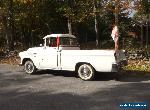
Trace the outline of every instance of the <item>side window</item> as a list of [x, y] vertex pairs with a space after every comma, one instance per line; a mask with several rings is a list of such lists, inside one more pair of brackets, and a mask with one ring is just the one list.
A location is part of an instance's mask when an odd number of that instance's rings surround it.
[[67, 37], [63, 37], [61, 38], [60, 39], [60, 44], [63, 45], [70, 45], [69, 38]]
[[77, 44], [77, 40], [75, 38], [63, 37], [61, 38], [60, 39], [60, 45], [67, 46], [76, 46]]
[[53, 38], [54, 37], [50, 38], [50, 47], [57, 47], [57, 41], [55, 37]]
[[56, 38], [52, 37], [51, 38], [47, 38], [46, 41], [46, 46], [52, 47], [56, 47], [57, 45], [56, 41], [57, 43]]

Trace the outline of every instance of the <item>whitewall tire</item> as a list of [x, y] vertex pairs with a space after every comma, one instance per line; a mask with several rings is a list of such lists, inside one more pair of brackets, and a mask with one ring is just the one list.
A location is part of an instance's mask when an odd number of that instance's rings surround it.
[[91, 80], [95, 77], [94, 76], [95, 72], [93, 67], [88, 64], [83, 64], [79, 66], [78, 71], [78, 75], [81, 79], [86, 81]]
[[32, 74], [36, 72], [36, 68], [34, 64], [31, 60], [29, 60], [25, 62], [24, 69], [27, 74]]

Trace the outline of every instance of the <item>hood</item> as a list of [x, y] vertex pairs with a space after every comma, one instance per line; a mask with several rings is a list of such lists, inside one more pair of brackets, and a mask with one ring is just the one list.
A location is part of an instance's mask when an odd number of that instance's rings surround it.
[[30, 48], [27, 50], [19, 53], [19, 56], [29, 55], [36, 54], [42, 50], [44, 48], [42, 47], [32, 47], [34, 48]]
[[32, 47], [34, 48], [30, 48], [26, 51], [28, 52], [31, 53], [29, 52], [33, 53], [38, 52], [44, 49], [42, 48], [44, 47]]

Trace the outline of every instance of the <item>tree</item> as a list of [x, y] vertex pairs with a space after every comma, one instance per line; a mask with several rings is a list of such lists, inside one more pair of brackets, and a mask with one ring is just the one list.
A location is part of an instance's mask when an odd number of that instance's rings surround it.
[[[129, 15], [132, 13], [133, 9], [132, 2], [134, 1], [130, 0], [103, 0], [102, 3], [102, 4], [104, 8], [103, 13], [107, 13], [109, 12], [110, 14], [106, 14], [105, 16], [111, 16], [111, 20], [110, 18], [111, 22], [110, 21], [111, 25], [114, 24], [118, 26], [119, 28], [119, 35], [124, 35], [121, 33], [124, 33], [128, 31], [128, 27], [130, 23], [129, 22]], [[112, 16], [111, 14], [112, 13]], [[121, 36], [120, 37], [121, 39]]]
[[150, 18], [150, 2], [147, 1], [149, 0], [136, 0], [134, 1], [135, 7], [134, 9], [136, 10], [136, 14], [135, 14], [133, 19], [134, 19], [137, 23], [138, 21], [141, 26], [141, 44], [143, 47], [144, 37], [143, 39], [144, 35], [143, 37], [144, 32], [143, 34], [144, 28], [145, 26], [146, 28], [146, 47], [149, 43], [149, 36], [148, 38], [149, 35], [148, 30], [149, 26], [148, 28], [148, 22], [150, 22], [149, 20]]
[[[132, 7], [130, 5], [131, 1], [127, 0], [128, 1], [122, 0], [118, 1], [118, 9], [115, 9], [115, 0], [109, 1], [111, 0], [1, 0], [1, 8], [0, 10], [3, 10], [2, 17], [3, 18], [1, 26], [5, 32], [6, 33], [5, 38], [7, 42], [8, 40], [8, 44], [14, 44], [15, 41], [16, 42], [21, 42], [25, 48], [27, 48], [36, 44], [38, 44], [38, 40], [44, 36], [44, 35], [54, 33], [66, 33], [66, 32], [74, 34], [79, 34], [80, 39], [85, 39], [88, 37], [93, 40], [96, 40], [96, 46], [100, 45], [100, 40], [107, 40], [110, 33], [111, 24], [115, 21], [115, 13], [120, 16], [116, 17], [119, 20], [120, 32], [128, 26], [123, 22], [127, 22], [128, 17], [130, 10], [127, 9]], [[9, 43], [12, 41], [13, 43]], [[83, 37], [88, 36], [85, 38]], [[10, 18], [12, 19], [7, 19]]]
[[0, 7], [2, 13], [0, 14], [2, 14], [1, 17], [2, 20], [1, 23], [3, 26], [2, 25], [3, 29], [4, 34], [5, 32], [6, 45], [7, 49], [12, 50], [14, 49], [13, 43], [14, 37], [14, 14], [13, 5], [13, 1], [11, 0], [5, 0], [7, 1], [2, 0], [1, 3], [1, 7], [0, 5], [1, 9]]

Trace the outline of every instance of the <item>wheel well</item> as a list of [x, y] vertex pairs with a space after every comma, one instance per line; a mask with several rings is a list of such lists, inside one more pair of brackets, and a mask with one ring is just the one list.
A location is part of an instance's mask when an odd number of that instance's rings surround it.
[[33, 61], [29, 58], [25, 58], [24, 60], [23, 58], [22, 65], [24, 65], [26, 61]]
[[77, 63], [75, 67], [75, 69], [76, 73], [80, 65], [81, 66], [83, 64], [87, 64], [91, 66], [94, 70], [95, 72], [95, 68], [89, 63], [85, 62], [81, 62]]

